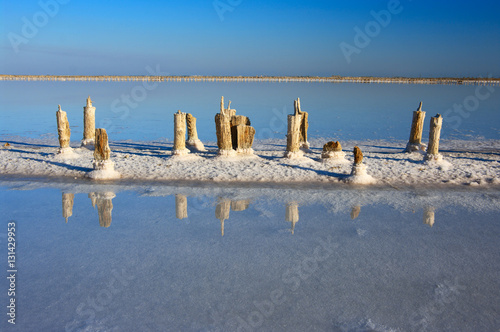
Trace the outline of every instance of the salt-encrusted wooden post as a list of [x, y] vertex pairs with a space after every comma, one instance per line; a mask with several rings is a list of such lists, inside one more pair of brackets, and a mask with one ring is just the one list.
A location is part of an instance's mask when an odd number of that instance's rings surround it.
[[302, 111], [301, 110], [300, 98], [296, 98], [298, 99], [294, 102], [294, 107], [295, 113], [301, 114], [302, 115], [300, 128], [300, 134], [299, 141], [300, 147], [305, 149], [309, 149], [308, 134], [308, 112]]
[[224, 105], [224, 99], [225, 98], [221, 97], [221, 106], [220, 113], [216, 114], [215, 119], [216, 126], [217, 142], [219, 150], [219, 155], [228, 156], [235, 155], [236, 152], [234, 151], [232, 146], [231, 129], [231, 120], [232, 116], [234, 116], [236, 111], [230, 109], [230, 101], [227, 110]]
[[196, 119], [192, 114], [188, 113], [186, 115], [187, 128], [188, 132], [188, 139], [186, 143], [187, 145], [192, 147], [198, 151], [206, 151], [205, 147], [201, 141], [198, 137], [196, 125]]
[[435, 160], [437, 161], [442, 160], [442, 156], [439, 153], [439, 148], [440, 134], [442, 126], [443, 119], [441, 115], [437, 114], [436, 116], [431, 118], [430, 127], [429, 138], [429, 142], [427, 151], [425, 159], [428, 160]]
[[237, 201], [231, 201], [231, 210], [238, 212], [238, 211], [242, 211], [247, 210], [250, 204], [250, 200], [239, 200]]
[[189, 154], [190, 152], [186, 147], [185, 142], [186, 144], [186, 113], [182, 113], [179, 109], [178, 112], [174, 114], [174, 146], [172, 151], [173, 155], [178, 155], [180, 156]]
[[298, 203], [294, 202], [292, 202], [287, 204], [286, 209], [286, 215], [285, 217], [287, 222], [292, 222], [291, 231], [293, 235], [294, 233], [295, 224], [299, 221], [299, 216]]
[[358, 146], [355, 146], [353, 151], [354, 155], [354, 160], [350, 176], [345, 180], [352, 183], [361, 184], [370, 184], [375, 182], [374, 178], [367, 174], [367, 166], [363, 162], [363, 154], [361, 150]]
[[343, 160], [345, 160], [345, 154], [342, 150], [342, 146], [341, 146], [340, 142], [336, 141], [337, 142], [330, 141], [323, 146], [322, 156], [320, 156], [324, 159]]
[[59, 151], [60, 154], [65, 154], [72, 153], [72, 150], [70, 146], [70, 138], [71, 132], [69, 124], [67, 117], [67, 113], [61, 110], [61, 106], [58, 104], [58, 110], [56, 113], [58, 132], [59, 142], [60, 146]]
[[[298, 107], [295, 107], [295, 111], [293, 115], [288, 115], [288, 124], [287, 141], [287, 145], [285, 157], [290, 158], [299, 158], [303, 156], [302, 150], [301, 152], [300, 148], [301, 146], [300, 141], [300, 137], [302, 118], [302, 114], [299, 113]], [[295, 101], [295, 105], [298, 103]]]
[[93, 163], [94, 170], [88, 174], [89, 177], [95, 179], [115, 179], [120, 177], [120, 174], [114, 170], [114, 163], [110, 159], [110, 155], [111, 151], [109, 147], [108, 140], [108, 136], [105, 129], [101, 128], [97, 128], [95, 131], [94, 158]]
[[435, 208], [431, 206], [427, 206], [424, 210], [424, 214], [423, 218], [424, 224], [428, 224], [431, 228], [435, 222]]
[[74, 194], [70, 193], [62, 193], [62, 204], [63, 216], [65, 219], [66, 223], [68, 223], [68, 218], [72, 216], [73, 207], [74, 203]]
[[84, 130], [83, 135], [82, 146], [92, 146], [95, 142], [95, 112], [96, 108], [92, 106], [92, 102], [89, 95], [88, 97], [86, 106], [84, 108]]
[[216, 218], [220, 220], [221, 222], [221, 235], [224, 236], [224, 221], [228, 219], [229, 219], [230, 210], [231, 206], [231, 201], [227, 199], [223, 199], [218, 203], [216, 207], [215, 214]]
[[255, 133], [255, 128], [251, 127], [251, 123], [248, 117], [241, 115], [233, 115], [231, 118], [231, 130], [232, 144], [233, 148], [237, 153], [244, 154], [253, 154], [253, 150], [252, 147], [254, 139]]
[[409, 141], [407, 144], [405, 151], [409, 152], [424, 150], [426, 145], [421, 143], [424, 121], [425, 117], [425, 113], [422, 109], [422, 103], [421, 101], [417, 110], [413, 112], [413, 116], [411, 129]]
[[112, 199], [117, 196], [112, 192], [106, 192], [102, 193], [97, 193], [96, 202], [99, 218], [99, 222], [100, 226], [106, 228], [110, 227], [112, 220], [112, 210], [113, 208]]
[[184, 195], [176, 194], [175, 196], [176, 216], [177, 219], [183, 219], [188, 218], [187, 207], [187, 197]]

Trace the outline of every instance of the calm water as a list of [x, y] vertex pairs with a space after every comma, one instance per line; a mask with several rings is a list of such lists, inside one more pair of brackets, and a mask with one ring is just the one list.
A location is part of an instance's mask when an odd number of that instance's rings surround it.
[[[337, 190], [278, 188], [227, 188], [207, 186], [192, 187], [160, 185], [121, 186], [61, 183], [38, 184], [27, 181], [2, 181], [0, 185], [0, 212], [3, 216], [0, 242], [6, 247], [6, 223], [16, 222], [18, 315], [16, 327], [11, 327], [2, 319], [2, 330], [25, 331], [157, 331], [173, 330], [215, 331], [256, 330], [292, 331], [318, 330], [325, 331], [496, 331], [500, 326], [500, 262], [498, 258], [500, 195], [494, 191], [448, 191], [411, 189], [399, 191], [380, 189]], [[0, 301], [6, 303], [6, 292], [1, 290]], [[5, 291], [9, 287], [4, 278], [0, 286]]]
[[293, 113], [293, 100], [300, 96], [303, 110], [310, 112], [310, 123], [309, 136], [314, 137], [329, 137], [342, 140], [355, 139], [407, 139], [412, 115], [421, 100], [427, 113], [424, 135], [426, 139], [429, 118], [440, 112], [446, 118], [441, 138], [473, 139], [477, 138], [500, 139], [500, 94], [497, 87], [435, 85], [351, 84], [307, 83], [237, 83], [171, 82], [167, 83], [137, 82], [0, 82], [0, 94], [2, 102], [0, 106], [0, 135], [5, 138], [10, 136], [39, 137], [52, 137], [55, 141], [57, 135], [55, 115], [59, 103], [67, 113], [72, 130], [72, 140], [79, 141], [82, 135], [83, 113], [86, 97], [90, 95], [96, 107], [96, 125], [107, 129], [111, 140], [144, 140], [173, 139], [173, 113], [179, 109], [191, 113], [198, 118], [198, 129], [201, 140], [215, 141], [214, 115], [218, 112], [221, 96], [231, 101], [238, 114], [249, 116], [257, 132], [256, 138], [283, 138], [286, 133], [286, 114]]
[[[17, 278], [17, 325], [6, 323], [8, 280], [0, 281], [0, 300], [4, 309], [0, 330], [27, 331], [248, 331], [257, 330], [290, 331], [498, 331], [500, 327], [500, 265], [498, 243], [500, 236], [500, 197], [498, 189], [447, 191], [427, 188], [395, 189], [375, 188], [349, 189], [344, 186], [324, 188], [219, 186], [196, 184], [131, 184], [99, 185], [84, 181], [56, 183], [52, 180], [0, 178], [0, 245], [7, 249], [7, 222], [16, 222]], [[293, 100], [300, 96], [303, 110], [310, 112], [309, 136], [345, 140], [384, 139], [407, 140], [412, 114], [422, 100], [427, 114], [424, 134], [426, 138], [429, 118], [439, 112], [445, 115], [442, 139], [500, 139], [500, 94], [490, 87], [458, 86], [297, 83], [148, 83], [147, 91], [142, 82], [0, 82], [0, 140], [11, 137], [48, 138], [57, 144], [55, 113], [59, 104], [67, 111], [74, 142], [82, 138], [83, 105], [90, 94], [96, 107], [97, 126], [106, 128], [111, 140], [173, 140], [173, 113], [180, 109], [197, 117], [199, 137], [204, 141], [215, 141], [214, 115], [218, 112], [221, 94], [240, 114], [249, 116], [257, 132], [256, 139], [283, 138], [286, 132], [286, 115], [293, 112]], [[0, 265], [7, 272], [7, 254]]]

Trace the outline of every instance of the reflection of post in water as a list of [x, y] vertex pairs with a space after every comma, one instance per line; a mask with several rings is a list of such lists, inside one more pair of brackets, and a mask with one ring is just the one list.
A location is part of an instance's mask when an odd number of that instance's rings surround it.
[[72, 216], [73, 205], [74, 203], [74, 194], [70, 193], [62, 193], [62, 208], [63, 216], [65, 219], [67, 224], [68, 218]]
[[237, 212], [247, 210], [250, 204], [250, 200], [239, 200], [237, 201], [231, 201], [231, 210], [232, 210]]
[[294, 234], [294, 231], [295, 225], [299, 220], [299, 216], [298, 203], [294, 202], [292, 202], [287, 204], [286, 209], [286, 221], [292, 223], [291, 229], [291, 233]]
[[92, 199], [91, 200], [92, 206], [94, 209], [96, 206], [96, 204], [97, 194], [93, 192], [88, 194], [88, 198]]
[[426, 206], [424, 210], [424, 215], [423, 220], [425, 225], [426, 224], [432, 227], [435, 221], [435, 208], [432, 206]]
[[229, 219], [230, 209], [231, 205], [231, 201], [227, 199], [223, 199], [221, 200], [220, 200], [216, 207], [215, 214], [216, 218], [220, 220], [221, 222], [221, 233], [223, 237], [224, 235], [224, 221], [228, 219]]
[[106, 228], [110, 226], [112, 221], [112, 210], [113, 208], [112, 199], [117, 196], [112, 192], [106, 192], [102, 193], [96, 193], [96, 202], [99, 218], [99, 222], [101, 227], [106, 227]]
[[179, 219], [183, 219], [188, 218], [187, 207], [187, 198], [185, 195], [177, 194], [175, 196], [176, 214], [176, 218]]
[[352, 207], [351, 213], [350, 215], [352, 220], [354, 220], [358, 218], [361, 210], [361, 206], [357, 205], [359, 206], [356, 206]]

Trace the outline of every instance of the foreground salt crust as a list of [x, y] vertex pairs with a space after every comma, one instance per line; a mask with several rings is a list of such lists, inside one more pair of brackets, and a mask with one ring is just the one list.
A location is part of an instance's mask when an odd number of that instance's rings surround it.
[[[303, 158], [293, 159], [285, 158], [283, 148], [286, 142], [282, 139], [260, 140], [254, 143], [255, 156], [236, 155], [229, 157], [218, 156], [214, 142], [207, 142], [208, 152], [192, 153], [188, 156], [171, 156], [172, 142], [139, 142], [123, 141], [111, 142], [111, 156], [116, 170], [124, 180], [161, 181], [179, 180], [229, 182], [326, 183], [350, 182], [345, 180], [352, 174], [352, 148], [356, 145], [361, 147], [365, 156], [364, 164], [368, 167], [368, 174], [377, 180], [377, 184], [386, 185], [450, 184], [455, 185], [500, 185], [500, 140], [480, 141], [441, 141], [443, 161], [432, 160], [426, 161], [421, 153], [403, 153], [406, 141], [391, 141], [375, 140], [342, 142], [347, 162], [340, 162], [321, 160], [322, 145], [331, 138], [310, 139], [311, 152], [303, 154]], [[76, 158], [63, 160], [61, 155], [57, 156], [58, 145], [56, 140], [39, 140], [14, 137], [8, 140], [10, 146], [0, 148], [0, 175], [38, 176], [36, 177], [86, 178], [86, 174], [93, 171], [93, 152], [85, 148], [74, 148]]]

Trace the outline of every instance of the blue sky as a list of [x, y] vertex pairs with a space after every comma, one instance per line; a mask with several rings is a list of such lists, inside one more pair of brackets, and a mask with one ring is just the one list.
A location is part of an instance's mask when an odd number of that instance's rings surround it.
[[428, 1], [424, 0], [352, 1], [274, 1], [268, 0], [124, 1], [63, 0], [19, 1], [0, 0], [0, 73], [11, 74], [127, 75], [149, 75], [146, 67], [159, 68], [161, 74], [182, 75], [322, 75], [425, 76], [500, 76], [500, 1]]

